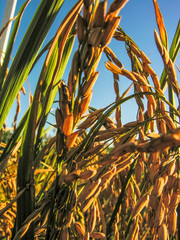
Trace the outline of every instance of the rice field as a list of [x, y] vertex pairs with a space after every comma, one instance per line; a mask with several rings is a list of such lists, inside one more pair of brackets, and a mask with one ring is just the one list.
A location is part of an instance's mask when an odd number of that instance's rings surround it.
[[[25, 8], [29, 1], [25, 2], [16, 18], [11, 40], [2, 65], [0, 69], [0, 169], [0, 239], [5, 240], [59, 239], [66, 240], [88, 240], [92, 239], [121, 240], [146, 240], [176, 240], [180, 234], [180, 209], [179, 205], [180, 185], [180, 169], [179, 150], [180, 144], [179, 111], [180, 89], [177, 77], [178, 66], [174, 63], [179, 52], [180, 26], [179, 22], [170, 48], [168, 45], [168, 36], [157, 0], [153, 0], [154, 8], [157, 24], [157, 28], [154, 32], [154, 38], [164, 66], [163, 74], [159, 77], [152, 68], [151, 61], [130, 36], [126, 34], [120, 25], [120, 15], [128, 0], [116, 0], [107, 8], [108, 0], [101, 1], [95, 0], [79, 0], [67, 14], [49, 43], [42, 50], [40, 47], [55, 18], [55, 13], [60, 10], [63, 0], [43, 0], [40, 5], [20, 45], [9, 69], [9, 63], [14, 40]], [[99, 109], [94, 108], [91, 104], [93, 88], [99, 76], [98, 66], [103, 52], [107, 56], [105, 66], [112, 74], [112, 79], [114, 90], [114, 103]], [[34, 94], [26, 93], [23, 85], [31, 71], [44, 52], [46, 56], [37, 83]], [[118, 59], [115, 53], [108, 45], [113, 38], [120, 44], [124, 44], [132, 67], [129, 71], [123, 65], [122, 59]], [[136, 120], [122, 125], [122, 118], [121, 106], [129, 100], [134, 100], [137, 106]], [[58, 105], [54, 115], [56, 133], [52, 136], [47, 138], [45, 126], [49, 114], [55, 99], [58, 94]], [[29, 95], [30, 104], [18, 125], [17, 119], [22, 103], [19, 98], [21, 93]], [[5, 123], [7, 116], [15, 100], [17, 105], [13, 129], [7, 129]], [[67, 81], [62, 79], [63, 74], [71, 53], [74, 41], [77, 36], [78, 46], [73, 56]], [[122, 75], [130, 80], [132, 84], [121, 94], [119, 80]], [[168, 88], [168, 97], [164, 92]], [[31, 41], [34, 41], [33, 52]], [[1, 29], [0, 36], [4, 33]], [[129, 93], [133, 88], [133, 94]]]

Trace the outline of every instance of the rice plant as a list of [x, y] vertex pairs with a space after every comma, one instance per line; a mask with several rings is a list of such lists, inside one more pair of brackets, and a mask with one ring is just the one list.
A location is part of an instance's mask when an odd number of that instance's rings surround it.
[[[174, 63], [179, 51], [180, 27], [179, 21], [170, 49], [168, 47], [168, 36], [157, 1], [153, 0], [158, 29], [154, 31], [154, 38], [165, 68], [160, 79], [152, 68], [150, 60], [130, 36], [125, 33], [120, 24], [120, 15], [122, 8], [126, 8], [127, 0], [114, 0], [108, 8], [108, 1], [88, 0], [78, 0], [60, 24], [55, 34], [46, 46], [42, 49], [42, 44], [64, 1], [60, 0], [42, 0], [29, 26], [10, 67], [9, 63], [14, 42], [23, 13], [29, 1], [23, 4], [15, 20], [13, 29], [3, 63], [0, 69], [0, 126], [1, 130], [0, 159], [0, 239], [26, 240], [41, 239], [80, 239], [84, 240], [93, 239], [160, 239], [178, 239], [179, 229], [179, 196], [180, 192], [179, 149], [180, 145], [179, 112], [179, 84]], [[94, 108], [91, 104], [93, 88], [96, 81], [100, 81], [97, 69], [103, 52], [106, 56], [106, 67], [112, 74], [115, 101], [109, 105], [99, 109]], [[45, 59], [37, 77], [37, 84], [33, 96], [29, 90], [30, 104], [20, 122], [17, 125], [17, 117], [21, 108], [20, 93], [25, 93], [23, 85], [32, 70], [36, 65], [42, 54], [46, 54]], [[115, 52], [108, 46], [112, 39], [124, 45], [132, 67], [131, 71], [123, 67], [122, 59], [118, 59]], [[134, 100], [138, 109], [136, 119], [123, 125], [122, 118], [121, 106], [129, 100]], [[56, 123], [53, 127], [57, 132], [47, 139], [45, 126], [57, 94], [59, 100], [54, 115], [54, 119]], [[13, 131], [9, 132], [4, 123], [15, 100], [17, 107], [14, 119]], [[63, 80], [63, 75], [70, 56], [76, 36], [79, 42], [73, 56], [68, 78]], [[120, 93], [119, 79], [123, 75], [132, 82], [124, 93]], [[168, 87], [168, 96], [164, 93]], [[0, 37], [3, 33], [3, 28]]]

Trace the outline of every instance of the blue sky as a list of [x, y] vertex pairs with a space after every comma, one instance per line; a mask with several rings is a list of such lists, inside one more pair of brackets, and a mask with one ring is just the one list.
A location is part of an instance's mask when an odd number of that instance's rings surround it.
[[[151, 66], [160, 78], [163, 68], [163, 64], [155, 44], [154, 37], [154, 29], [157, 30], [153, 2], [152, 0], [129, 0], [129, 1], [120, 13], [122, 17], [120, 24], [123, 29], [135, 42], [139, 47], [151, 60]], [[115, 100], [115, 96], [113, 88], [113, 84], [112, 73], [107, 70], [104, 65], [106, 59], [104, 55], [103, 56], [98, 67], [100, 74], [93, 91], [93, 97], [91, 102], [91, 106], [98, 108], [106, 106]], [[163, 16], [166, 29], [168, 35], [169, 45], [170, 47], [180, 16], [180, 0], [175, 0], [171, 1], [167, 0], [158, 0], [159, 7]], [[12, 58], [14, 57], [20, 42], [41, 0], [31, 0], [24, 13], [12, 54]], [[46, 43], [51, 39], [65, 15], [76, 2], [76, 0], [65, 0], [63, 5], [49, 33], [45, 42]], [[109, 45], [123, 64], [125, 68], [130, 70], [130, 62], [127, 56], [124, 43], [113, 40]], [[136, 118], [136, 106], [132, 100], [122, 107], [123, 123], [137, 119]], [[28, 78], [32, 92], [34, 91], [39, 74], [39, 70], [43, 62], [43, 57], [37, 65]], [[28, 101], [28, 94], [24, 96], [21, 93], [21, 113], [18, 118], [19, 121], [27, 107]], [[131, 84], [130, 80], [120, 77], [120, 92], [123, 93], [127, 87]], [[6, 0], [0, 0], [0, 10], [1, 8], [0, 22], [1, 24], [3, 13], [5, 8]], [[12, 120], [14, 117], [14, 107], [10, 113], [6, 124], [10, 127]], [[71, 60], [67, 66], [63, 79], [67, 81], [69, 71], [71, 64]], [[16, 13], [17, 14], [20, 7], [26, 0], [17, 0]], [[177, 65], [180, 67], [180, 56], [178, 56], [176, 60]], [[77, 40], [75, 43], [73, 53], [77, 48]], [[53, 123], [54, 119], [51, 117], [49, 122]], [[25, 87], [28, 93], [27, 83], [25, 83]], [[112, 1], [113, 0], [108, 0], [108, 6]], [[177, 74], [179, 80], [180, 75], [179, 73]]]

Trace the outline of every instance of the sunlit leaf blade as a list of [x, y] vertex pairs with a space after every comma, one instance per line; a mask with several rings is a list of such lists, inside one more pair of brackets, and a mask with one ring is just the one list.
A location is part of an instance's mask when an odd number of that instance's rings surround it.
[[[175, 61], [180, 49], [180, 20], [179, 20], [175, 34], [170, 48], [169, 55], [173, 62], [175, 62]], [[167, 80], [167, 74], [165, 70], [166, 69], [164, 69], [160, 79], [161, 89], [163, 90], [165, 88]]]
[[22, 5], [16, 18], [12, 32], [10, 36], [10, 37], [7, 48], [5, 56], [2, 67], [0, 69], [0, 89], [1, 89], [5, 80], [5, 77], [8, 66], [10, 59], [12, 50], [15, 40], [19, 27], [21, 20], [22, 16], [27, 5], [29, 4], [30, 0], [28, 0]]
[[156, 0], [153, 0], [155, 10], [156, 18], [157, 23], [160, 35], [161, 40], [166, 49], [168, 50], [168, 39], [166, 29], [164, 25], [164, 23], [162, 15], [159, 8], [158, 4]]
[[[173, 57], [177, 56], [178, 51], [176, 51], [178, 46], [177, 38], [179, 37], [175, 34], [171, 47], [170, 52], [171, 50], [171, 56], [169, 51], [168, 53], [168, 45], [167, 35], [162, 16], [156, 0], [153, 0], [154, 6], [155, 7], [156, 19], [160, 35], [161, 40], [159, 40], [159, 46], [161, 45], [161, 41], [165, 47], [167, 51], [167, 52], [166, 54], [168, 59], [170, 56], [171, 60], [173, 55], [175, 56]], [[175, 105], [175, 101], [174, 90], [178, 96], [178, 90], [176, 91], [175, 87], [174, 89], [174, 85], [168, 84], [168, 88], [169, 100], [174, 107]], [[161, 78], [160, 81], [162, 89], [164, 89], [166, 83], [168, 79], [167, 71], [168, 67], [165, 65], [169, 65], [168, 64], [164, 62], [166, 70], [164, 70]], [[171, 107], [170, 110], [170, 115], [173, 120], [176, 120], [176, 118], [172, 111]], [[162, 49], [163, 53], [163, 56], [161, 52], [162, 58], [165, 53]], [[163, 49], [163, 47], [160, 48]], [[176, 32], [177, 34], [177, 31]], [[169, 76], [170, 78], [170, 75]]]
[[52, 43], [53, 39], [51, 39], [43, 48], [39, 53], [36, 58], [36, 59], [33, 64], [31, 70], [32, 70], [35, 65], [41, 57], [49, 48]]
[[172, 60], [174, 62], [176, 58], [180, 48], [180, 20], [179, 20], [176, 30], [171, 46], [169, 53], [170, 57]]
[[5, 121], [17, 94], [27, 78], [33, 64], [47, 34], [64, 0], [54, 1], [50, 1], [46, 0], [42, 1], [27, 31], [19, 48], [12, 64], [5, 82], [2, 89], [0, 93], [0, 129]]

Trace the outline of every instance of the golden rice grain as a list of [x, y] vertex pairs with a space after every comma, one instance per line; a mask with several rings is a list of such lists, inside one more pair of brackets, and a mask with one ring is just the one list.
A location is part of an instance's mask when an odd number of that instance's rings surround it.
[[158, 197], [160, 196], [163, 190], [164, 186], [164, 178], [163, 177], [159, 177], [155, 180], [155, 184], [154, 187], [152, 191], [152, 194]]
[[90, 211], [90, 214], [88, 224], [88, 228], [87, 229], [89, 233], [92, 233], [93, 232], [96, 225], [96, 205], [94, 204]]
[[137, 238], [138, 236], [139, 230], [139, 226], [137, 221], [134, 221], [131, 225], [130, 227], [129, 234], [127, 239], [130, 240], [135, 240], [139, 238]]
[[20, 92], [21, 90], [24, 96], [26, 93], [25, 88], [22, 86], [20, 90]]
[[171, 194], [168, 192], [164, 192], [163, 195], [162, 200], [166, 208], [168, 208], [171, 198]]
[[69, 99], [71, 100], [72, 99], [73, 87], [73, 81], [72, 68], [69, 73], [67, 86], [69, 91]]
[[84, 159], [85, 158], [92, 155], [97, 154], [101, 151], [104, 146], [104, 144], [99, 144], [96, 146], [92, 147], [83, 154]]
[[142, 60], [144, 62], [148, 64], [152, 63], [151, 62], [147, 56], [146, 56], [144, 52], [140, 51], [140, 57]]
[[103, 47], [109, 44], [114, 33], [115, 33], [116, 29], [119, 24], [121, 18], [119, 17], [113, 17], [112, 20], [111, 20], [107, 22], [107, 26], [105, 30], [104, 31], [103, 37], [102, 39], [101, 46]]
[[141, 176], [142, 172], [141, 169], [141, 165], [139, 161], [138, 160], [135, 168], [135, 174], [136, 182], [139, 183], [141, 182]]
[[177, 96], [179, 97], [180, 87], [178, 82], [177, 79], [175, 68], [173, 63], [171, 59], [170, 58], [168, 62], [167, 66], [168, 64], [169, 75], [169, 79], [168, 79], [170, 84], [171, 84], [172, 87]]
[[102, 190], [102, 189], [100, 186], [97, 191], [96, 190], [92, 197], [90, 197], [82, 203], [81, 208], [82, 212], [86, 212], [90, 207], [91, 205], [98, 196]]
[[90, 94], [95, 83], [98, 77], [99, 73], [100, 72], [94, 72], [96, 73], [92, 73], [90, 77], [86, 82], [84, 86], [82, 91], [82, 95], [85, 96]]
[[[118, 101], [120, 97], [119, 89], [118, 80], [114, 78], [114, 89], [116, 96], [116, 101]], [[115, 75], [114, 73], [113, 75]]]
[[119, 157], [124, 155], [128, 153], [134, 152], [136, 148], [135, 144], [132, 142], [128, 142], [124, 144], [123, 145], [120, 141], [119, 145], [118, 143], [111, 152], [111, 155], [112, 153], [115, 157], [117, 156]]
[[116, 40], [121, 41], [125, 41], [125, 36], [121, 34], [118, 33], [120, 32], [115, 32], [114, 37]]
[[81, 130], [89, 128], [95, 121], [97, 118], [96, 116], [92, 116], [92, 117], [85, 118], [87, 119], [85, 120], [80, 124], [78, 125], [78, 129], [82, 129]]
[[80, 170], [76, 170], [70, 173], [64, 177], [64, 180], [68, 182], [72, 182], [77, 179], [78, 179], [81, 172]]
[[90, 112], [88, 116], [88, 118], [90, 118], [96, 116], [98, 117], [104, 110], [104, 108], [101, 108], [94, 111], [90, 111], [92, 110], [88, 111]]
[[168, 48], [167, 37], [166, 29], [165, 28], [163, 18], [157, 2], [156, 0], [153, 0], [154, 8], [155, 10], [156, 20], [158, 27], [161, 39], [164, 46], [166, 46], [166, 48]]
[[107, 15], [114, 12], [118, 10], [117, 15], [121, 9], [122, 9], [129, 0], [123, 0], [121, 1], [114, 1], [110, 6], [108, 10]]
[[67, 87], [68, 86], [66, 86], [64, 81], [60, 81], [59, 86], [58, 84], [59, 90], [58, 88], [59, 92], [59, 105], [61, 109], [62, 105], [62, 104], [67, 103], [69, 99], [69, 91]]
[[156, 139], [156, 138], [160, 137], [160, 134], [158, 134], [154, 132], [151, 132], [147, 134], [147, 137], [152, 139]]
[[131, 216], [132, 220], [139, 214], [144, 207], [148, 205], [149, 201], [149, 194], [145, 194], [147, 195], [143, 195], [140, 200], [139, 200], [134, 208], [131, 213]]
[[63, 154], [64, 148], [64, 138], [62, 134], [59, 129], [58, 129], [56, 137], [56, 148], [57, 154], [59, 157]]
[[71, 134], [67, 136], [66, 141], [65, 143], [67, 148], [72, 148], [76, 141], [79, 134], [79, 131], [75, 131], [77, 132], [71, 133]]
[[146, 85], [147, 83], [147, 82], [146, 78], [145, 78], [139, 74], [135, 72], [132, 72], [135, 77], [141, 86], [142, 85]]
[[156, 75], [157, 76], [153, 69], [151, 67], [148, 63], [143, 62], [143, 66], [146, 72], [152, 76]]
[[86, 169], [84, 171], [79, 174], [79, 178], [82, 179], [89, 179], [93, 177], [96, 173], [96, 170]]
[[[141, 93], [145, 92], [144, 91], [142, 87], [142, 85], [141, 87], [138, 83], [134, 85], [135, 87], [136, 92]], [[142, 96], [138, 96], [141, 100], [141, 98], [144, 99], [144, 98], [143, 94]], [[142, 109], [144, 110], [143, 106]]]
[[149, 205], [151, 208], [156, 210], [158, 206], [159, 202], [158, 198], [154, 195], [151, 194], [150, 196]]
[[103, 187], [102, 188], [102, 192], [107, 186], [107, 185], [110, 181], [116, 172], [116, 167], [113, 167], [112, 169], [107, 172], [103, 175], [101, 177], [101, 181], [99, 186]]
[[114, 121], [109, 117], [106, 118], [106, 123], [109, 124], [114, 124]]
[[88, 232], [84, 235], [86, 236], [82, 239], [85, 240], [90, 240], [90, 233]]
[[164, 45], [163, 48], [163, 53], [162, 57], [165, 67], [168, 66], [168, 63], [170, 59], [169, 54], [169, 53], [165, 47]]
[[82, 42], [84, 38], [84, 26], [83, 19], [79, 13], [77, 20], [77, 35], [79, 43], [83, 43]]
[[156, 210], [155, 215], [154, 226], [157, 227], [161, 225], [164, 219], [166, 209], [164, 203], [161, 201], [159, 204], [158, 208]]
[[120, 74], [127, 77], [128, 78], [134, 82], [137, 82], [135, 75], [133, 74], [134, 73], [125, 69], [121, 69], [121, 73]]
[[142, 108], [140, 108], [139, 111], [138, 116], [138, 120], [141, 122], [145, 121], [144, 120], [144, 116]]
[[111, 57], [113, 62], [120, 68], [124, 67], [123, 66], [123, 64], [116, 58], [118, 57], [112, 57], [114, 56]]
[[169, 179], [169, 176], [165, 174], [164, 176], [163, 174], [164, 181], [164, 185], [166, 185]]
[[158, 89], [159, 93], [160, 92], [163, 96], [164, 94], [160, 88], [160, 83], [157, 75], [155, 74], [151, 76], [154, 84], [155, 88]]
[[101, 232], [92, 232], [91, 234], [90, 232], [90, 237], [96, 239], [104, 239], [105, 238], [105, 234]]
[[140, 122], [139, 120], [135, 121], [132, 121], [126, 124], [124, 124], [124, 127], [128, 128], [132, 128], [138, 125]]
[[64, 119], [63, 128], [63, 132], [65, 136], [69, 136], [72, 132], [73, 128], [73, 124], [74, 118], [73, 114], [71, 114], [67, 115], [68, 116]]
[[128, 159], [122, 163], [116, 165], [116, 174], [123, 171], [125, 169], [129, 166], [130, 166], [130, 164], [134, 161], [130, 158]]
[[176, 129], [176, 126], [171, 117], [166, 113], [165, 112], [164, 119], [165, 123], [166, 121], [167, 127], [170, 129], [168, 130]]
[[102, 40], [104, 33], [102, 27], [97, 27], [93, 29], [92, 29], [89, 35], [89, 39], [88, 40], [89, 44], [90, 44], [94, 47], [98, 47], [102, 46], [100, 44]]
[[82, 239], [85, 235], [85, 227], [83, 226], [82, 225], [80, 222], [75, 222], [74, 225], [75, 223], [75, 227], [77, 232]]
[[120, 68], [124, 67], [123, 66], [123, 64], [119, 61], [114, 53], [110, 48], [106, 46], [104, 49], [105, 54], [110, 57], [115, 64]]
[[173, 192], [169, 206], [169, 210], [173, 210], [176, 209], [179, 203], [179, 196], [177, 192], [178, 191], [173, 191]]
[[122, 126], [121, 115], [121, 109], [122, 108], [118, 107], [117, 106], [115, 114], [115, 118], [117, 123], [117, 128], [121, 127]]
[[178, 177], [176, 181], [175, 188], [176, 192], [177, 190], [178, 195], [180, 195], [180, 178]]
[[154, 96], [150, 95], [148, 95], [147, 98], [151, 105], [152, 105], [153, 111], [156, 111], [157, 106]]
[[74, 54], [71, 65], [72, 76], [71, 78], [72, 86], [72, 90], [75, 86], [76, 81], [77, 82], [78, 69], [79, 63], [79, 51], [77, 50]]
[[167, 174], [169, 176], [173, 174], [175, 170], [176, 166], [176, 161], [174, 160], [170, 162], [167, 166], [165, 170], [165, 171]]
[[155, 29], [154, 32], [154, 36], [156, 44], [156, 45], [161, 56], [163, 56], [164, 52], [163, 45], [159, 36], [159, 35]]
[[169, 213], [168, 218], [168, 227], [169, 235], [170, 233], [173, 237], [175, 235], [177, 228], [177, 212], [175, 210], [171, 210]]
[[82, 97], [80, 105], [80, 115], [82, 115], [87, 111], [91, 100], [92, 94], [92, 89], [89, 94], [83, 97]]
[[169, 179], [166, 186], [167, 191], [170, 191], [171, 192], [174, 188], [176, 181], [177, 177], [177, 173], [172, 174], [174, 175], [169, 176]]
[[106, 68], [115, 74], [122, 74], [122, 69], [121, 69], [113, 63], [112, 62], [108, 60], [108, 62], [105, 62], [105, 64]]
[[158, 229], [158, 239], [161, 240], [168, 240], [169, 239], [168, 234], [167, 227], [165, 223], [162, 223], [160, 227]]
[[154, 112], [152, 104], [151, 104], [149, 100], [147, 103], [147, 111], [149, 118], [152, 118], [154, 114]]
[[95, 15], [93, 21], [93, 26], [94, 28], [98, 27], [102, 27], [103, 26], [105, 21], [105, 17], [107, 6], [107, 0], [103, 0], [105, 1], [100, 2], [96, 10]]
[[101, 183], [101, 179], [99, 179], [97, 180], [92, 183], [89, 183], [91, 184], [85, 186], [85, 187], [80, 194], [78, 198], [78, 202], [82, 203], [83, 201], [89, 198], [95, 193], [98, 188], [100, 183]]
[[115, 136], [117, 134], [113, 132], [107, 132], [103, 134], [101, 134], [101, 135], [96, 137], [95, 140], [97, 142], [106, 140], [111, 138]]
[[[87, 7], [85, 6], [87, 5], [84, 5], [83, 9], [83, 17], [86, 22], [89, 23], [90, 19], [92, 15], [92, 7], [93, 9], [92, 4], [89, 4], [88, 2]], [[85, 4], [86, 0], [85, 2], [84, 0], [84, 4]]]
[[59, 85], [59, 105], [61, 112], [61, 113], [64, 119], [67, 115], [69, 115], [70, 114], [69, 105], [68, 106], [69, 96], [69, 91], [67, 87], [64, 82], [65, 81], [61, 81]]
[[133, 44], [130, 45], [130, 50], [138, 57], [142, 56], [141, 55], [140, 52], [137, 47]]
[[88, 43], [86, 43], [85, 46], [84, 46], [81, 54], [80, 57], [81, 67], [80, 65], [81, 70], [84, 70], [89, 67], [93, 59], [95, 51], [94, 53], [94, 47], [92, 47], [92, 45]]
[[160, 122], [160, 131], [162, 134], [166, 134], [167, 132], [167, 127], [165, 122], [164, 119], [161, 119]]
[[57, 126], [61, 131], [63, 127], [63, 117], [60, 110], [57, 108], [55, 112], [55, 114]]

